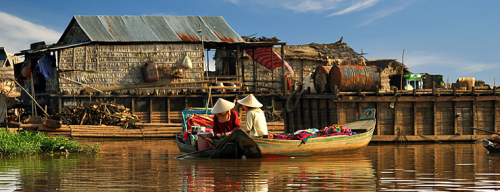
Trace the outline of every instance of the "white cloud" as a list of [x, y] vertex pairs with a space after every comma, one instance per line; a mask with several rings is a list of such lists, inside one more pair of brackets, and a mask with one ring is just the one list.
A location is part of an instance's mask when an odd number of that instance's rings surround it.
[[463, 59], [458, 58], [450, 56], [433, 54], [420, 51], [420, 52], [411, 53], [409, 54], [405, 53], [405, 65], [410, 68], [410, 71], [417, 73], [423, 72], [434, 73], [440, 73], [446, 77], [450, 77], [450, 79], [453, 83], [458, 77], [476, 77], [476, 79], [480, 79], [487, 80], [489, 84], [493, 85], [493, 82], [489, 82], [494, 79], [493, 78], [494, 73], [491, 71], [498, 71], [500, 67], [499, 63], [487, 63], [479, 61], [474, 61]]
[[353, 2], [353, 4], [349, 7], [347, 8], [338, 12], [328, 15], [329, 17], [331, 16], [348, 14], [349, 13], [358, 11], [363, 10], [372, 6], [376, 4], [380, 0], [363, 0], [365, 1]]
[[[319, 12], [329, 10], [337, 9], [345, 0], [256, 0], [251, 2], [258, 3], [264, 5], [268, 7], [275, 7], [282, 8], [294, 11], [303, 13], [304, 12]], [[229, 0], [227, 1], [234, 2], [241, 2], [238, 0]]]
[[[256, 0], [252, 1], [230, 0], [226, 1], [242, 6], [246, 6], [245, 3], [248, 4], [256, 3], [264, 5], [269, 8], [279, 8], [284, 9], [291, 10], [297, 13], [318, 12], [331, 12], [337, 10], [341, 10], [330, 14], [325, 17], [328, 17], [344, 15], [364, 10], [374, 6], [381, 2], [378, 0]], [[366, 25], [371, 23], [376, 20], [386, 17], [393, 13], [401, 10], [407, 7], [411, 1], [404, 0], [406, 1], [395, 1], [396, 3], [400, 2], [404, 5], [398, 7], [392, 8], [386, 8], [383, 10], [378, 11], [374, 13], [364, 12], [367, 18], [360, 26]]]
[[400, 6], [402, 7], [393, 8], [395, 9], [383, 10], [379, 11], [371, 15], [369, 19], [365, 22], [361, 24], [360, 25], [360, 26], [367, 25], [371, 23], [376, 20], [386, 17], [393, 13], [401, 10], [405, 8], [407, 6]]
[[232, 3], [237, 4], [239, 3], [239, 0], [226, 0]]
[[48, 44], [56, 43], [61, 35], [61, 33], [43, 26], [35, 24], [4, 12], [0, 12], [0, 46], [4, 47], [10, 53], [17, 53], [21, 50], [29, 49], [30, 44], [35, 42], [44, 41]]

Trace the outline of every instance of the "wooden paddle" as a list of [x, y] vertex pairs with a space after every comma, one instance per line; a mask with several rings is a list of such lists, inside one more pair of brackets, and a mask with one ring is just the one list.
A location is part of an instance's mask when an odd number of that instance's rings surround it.
[[500, 134], [495, 132], [494, 132], [482, 129], [472, 127], [470, 128], [474, 129], [485, 132], [493, 134]]
[[179, 156], [175, 157], [177, 158], [181, 158], [187, 156], [196, 154], [210, 150], [213, 150], [209, 148], [208, 149], [200, 150], [201, 151], [196, 151], [189, 153], [183, 154]]

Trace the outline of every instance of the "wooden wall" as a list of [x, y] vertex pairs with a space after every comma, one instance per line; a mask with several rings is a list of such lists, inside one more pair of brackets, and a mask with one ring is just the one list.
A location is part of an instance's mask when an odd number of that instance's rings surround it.
[[[68, 96], [61, 96], [61, 107], [70, 106], [75, 106], [80, 103], [92, 101], [111, 102], [123, 105], [126, 107], [131, 109], [132, 113], [138, 116], [141, 122], [146, 123], [181, 123], [182, 121], [181, 111], [188, 108], [204, 108], [208, 99], [208, 95], [173, 96], [137, 96], [121, 95], [111, 96], [101, 95], [90, 98], [87, 96], [78, 95], [74, 97]], [[265, 106], [276, 106], [274, 109], [279, 116], [281, 113], [281, 108], [282, 104], [278, 96], [264, 95], [256, 95], [256, 98]], [[242, 99], [245, 95], [215, 95], [212, 99], [212, 103], [208, 105], [210, 109], [219, 97], [223, 98], [227, 100], [236, 102], [237, 99]], [[236, 105], [234, 109], [237, 111], [240, 117], [241, 124], [246, 123], [246, 113], [240, 105]], [[279, 130], [280, 133], [283, 129], [283, 124], [277, 123], [271, 124], [273, 130]]]
[[[452, 96], [428, 97], [417, 98], [410, 96], [402, 96], [397, 98], [389, 96], [368, 96], [364, 97], [352, 96], [345, 96], [338, 99], [333, 99], [325, 95], [321, 96], [309, 94], [303, 95], [294, 111], [285, 113], [285, 132], [293, 132], [304, 129], [313, 128], [320, 129], [333, 124], [342, 124], [354, 121], [368, 108], [376, 108], [377, 123], [373, 139], [375, 141], [404, 141], [465, 140], [473, 140], [480, 139], [489, 134], [481, 131], [473, 130], [472, 127], [500, 133], [500, 96], [481, 96], [461, 98], [456, 98]], [[292, 99], [289, 103], [289, 108], [293, 108], [296, 99]]]
[[[203, 62], [202, 58], [203, 54], [201, 44], [142, 44], [120, 45], [104, 45], [94, 44], [64, 49], [59, 52], [58, 64], [59, 72], [54, 80], [47, 79], [47, 84], [49, 93], [56, 93], [79, 94], [84, 87], [80, 85], [58, 77], [64, 77], [93, 86], [107, 86], [128, 85], [141, 84], [145, 83], [142, 75], [141, 68], [147, 60], [154, 61], [157, 65], [160, 78], [159, 82], [184, 82], [202, 80], [204, 75]], [[173, 70], [179, 68], [186, 55], [190, 57], [193, 65], [193, 69], [184, 69], [184, 78], [174, 78], [170, 75]], [[159, 94], [166, 94], [166, 91], [158, 87], [154, 89], [140, 89], [147, 94], [155, 91]]]

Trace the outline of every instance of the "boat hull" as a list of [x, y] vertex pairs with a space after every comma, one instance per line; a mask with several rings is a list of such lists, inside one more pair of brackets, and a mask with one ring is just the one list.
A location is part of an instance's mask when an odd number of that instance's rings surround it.
[[237, 159], [245, 157], [246, 158], [261, 158], [261, 152], [258, 145], [254, 142], [250, 136], [243, 131], [237, 130], [230, 135], [225, 139], [229, 140], [225, 143], [225, 145], [220, 147], [217, 151], [217, 149], [204, 150], [200, 151], [194, 146], [183, 143], [181, 134], [178, 134], [176, 138], [176, 143], [181, 153], [192, 153], [188, 156], [200, 157], [219, 158], [235, 158]]
[[300, 140], [286, 140], [272, 139], [254, 138], [254, 141], [258, 144], [263, 156], [306, 156], [323, 155], [345, 153], [352, 153], [362, 149], [367, 146], [371, 139], [374, 131], [375, 120], [367, 120], [370, 127], [368, 127], [366, 132], [355, 135], [347, 136], [319, 137], [309, 139], [305, 144]]
[[489, 153], [500, 153], [500, 148], [496, 147], [493, 143], [492, 141], [485, 139], [483, 139], [482, 143], [485, 148], [487, 149]]

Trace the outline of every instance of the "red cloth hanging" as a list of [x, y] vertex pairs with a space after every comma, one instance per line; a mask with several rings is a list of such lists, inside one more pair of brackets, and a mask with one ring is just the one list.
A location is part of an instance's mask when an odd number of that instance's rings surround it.
[[[272, 70], [278, 67], [282, 66], [282, 60], [280, 56], [274, 51], [271, 52], [271, 47], [257, 47], [259, 48], [249, 49], [245, 49], [245, 50], [250, 57], [254, 60], [263, 65], [267, 68], [271, 70]], [[291, 66], [285, 61], [284, 62], [285, 68], [289, 71], [291, 75], [295, 74]], [[272, 54], [272, 58], [271, 60], [271, 56]]]

